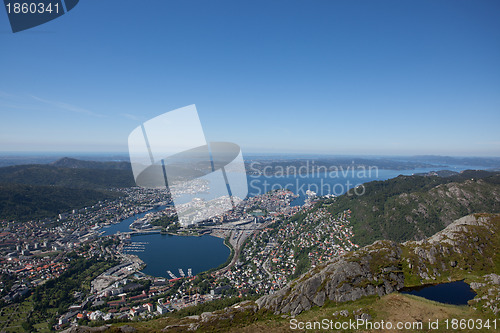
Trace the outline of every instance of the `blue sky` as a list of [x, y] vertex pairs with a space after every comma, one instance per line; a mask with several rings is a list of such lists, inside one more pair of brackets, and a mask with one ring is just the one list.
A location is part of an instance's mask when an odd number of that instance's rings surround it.
[[170, 110], [196, 103], [207, 140], [238, 142], [244, 152], [411, 155], [422, 154], [500, 156], [500, 1], [291, 1], [158, 1], [82, 1], [69, 13], [44, 25], [16, 34], [11, 33], [5, 10], [0, 10], [0, 151], [120, 151], [126, 151], [128, 134], [142, 122]]

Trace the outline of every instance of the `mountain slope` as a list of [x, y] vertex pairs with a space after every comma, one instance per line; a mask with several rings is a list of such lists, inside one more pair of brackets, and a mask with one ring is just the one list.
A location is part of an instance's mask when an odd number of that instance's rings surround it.
[[290, 313], [294, 315], [315, 306], [323, 306], [327, 300], [335, 302], [353, 301], [365, 296], [374, 295], [381, 296], [400, 289], [406, 285], [419, 285], [424, 283], [462, 279], [467, 276], [467, 272], [474, 272], [479, 275], [490, 273], [500, 273], [500, 215], [475, 214], [459, 219], [437, 234], [424, 241], [399, 244], [389, 241], [378, 241], [357, 251], [348, 253], [342, 257], [320, 266], [305, 274], [274, 294], [264, 296], [256, 302], [260, 308], [268, 309], [275, 313]]
[[51, 165], [19, 165], [0, 168], [0, 219], [23, 221], [36, 219], [53, 217], [60, 213], [90, 205], [102, 200], [117, 198], [120, 194], [108, 190], [112, 188], [119, 188], [135, 186], [135, 182], [129, 164], [123, 163], [83, 161], [65, 158], [58, 161]]
[[119, 162], [105, 161], [107, 162], [94, 161], [82, 160], [66, 157], [65, 157], [49, 164], [56, 167], [68, 168], [101, 169], [127, 170], [131, 170], [131, 163], [123, 161]]
[[131, 170], [107, 169], [65, 168], [48, 165], [20, 165], [0, 168], [0, 183], [35, 185], [54, 185], [75, 188], [93, 188], [128, 187], [135, 186], [135, 184]]
[[51, 218], [61, 213], [91, 205], [98, 201], [117, 198], [119, 195], [116, 193], [86, 189], [78, 189], [55, 186], [40, 186], [16, 184], [0, 184], [0, 220], [9, 220], [22, 221], [45, 218]]
[[365, 184], [365, 194], [361, 196], [352, 195], [352, 192], [339, 197], [330, 205], [329, 209], [331, 213], [351, 209], [351, 222], [355, 234], [354, 241], [362, 246], [379, 239], [386, 239], [398, 242], [409, 240], [418, 240], [429, 236], [441, 230], [454, 220], [471, 213], [485, 211], [496, 213], [500, 212], [500, 178], [499, 174], [482, 171], [467, 171], [457, 175], [445, 178], [434, 176], [429, 177], [421, 176], [400, 176], [389, 180], [372, 182]]

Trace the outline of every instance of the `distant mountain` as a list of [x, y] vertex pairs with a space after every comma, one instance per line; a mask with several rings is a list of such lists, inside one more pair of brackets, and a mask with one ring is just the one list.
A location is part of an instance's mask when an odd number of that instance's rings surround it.
[[385, 239], [399, 242], [403, 241], [423, 239], [443, 229], [454, 220], [471, 213], [486, 211], [494, 213], [500, 212], [500, 174], [483, 171], [473, 171], [469, 170], [449, 177], [425, 176], [400, 176], [384, 181], [376, 181], [364, 184], [365, 188], [365, 194], [361, 196], [353, 195], [353, 190], [337, 198], [328, 208], [332, 213], [351, 209], [351, 222], [355, 236], [354, 241], [361, 245], [365, 245], [380, 239]]
[[102, 162], [84, 161], [68, 158], [63, 158], [51, 164], [16, 165], [0, 168], [0, 219], [23, 221], [55, 216], [59, 213], [94, 204], [101, 200], [117, 198], [119, 194], [107, 191], [111, 188], [120, 188], [136, 186], [129, 163], [123, 162]]
[[419, 155], [406, 158], [409, 161], [416, 161], [421, 162], [442, 164], [451, 165], [477, 166], [492, 168], [500, 168], [500, 157], [452, 157], [448, 156], [428, 155]]
[[253, 159], [246, 159], [245, 164], [248, 174], [255, 175], [264, 174], [268, 175], [285, 174], [290, 175], [315, 173], [328, 171], [351, 170], [362, 170], [374, 167], [379, 169], [394, 170], [409, 170], [417, 168], [437, 168], [441, 166], [422, 161], [406, 161], [389, 158], [379, 157], [381, 158], [345, 157], [322, 157], [314, 159], [289, 157], [285, 158], [268, 158], [258, 157]]
[[101, 200], [112, 199], [119, 197], [116, 193], [85, 189], [68, 188], [57, 186], [44, 186], [13, 184], [0, 184], [0, 220], [9, 220], [22, 221], [45, 218], [52, 218], [61, 213], [91, 205]]
[[92, 169], [103, 169], [124, 170], [131, 170], [131, 163], [123, 161], [119, 162], [112, 162], [108, 161], [106, 162], [94, 161], [82, 160], [66, 157], [65, 157], [49, 164], [56, 167], [67, 168], [76, 168], [83, 169], [81, 168]]
[[61, 167], [54, 165], [19, 165], [0, 168], [0, 183], [11, 184], [40, 185], [54, 185], [72, 188], [87, 188], [94, 189], [119, 188], [135, 186], [135, 183], [131, 169], [121, 169], [118, 166], [109, 168], [103, 167], [107, 162], [99, 164], [103, 162], [89, 162], [95, 166], [99, 165], [102, 167], [86, 168], [79, 168], [74, 166], [79, 165], [86, 165], [87, 161], [72, 161], [69, 159], [60, 162], [60, 164], [72, 165], [75, 167]]
[[454, 176], [459, 174], [459, 172], [452, 171], [448, 170], [440, 170], [436, 171], [432, 171], [424, 173], [417, 173], [413, 175], [420, 176], [432, 176], [447, 177]]

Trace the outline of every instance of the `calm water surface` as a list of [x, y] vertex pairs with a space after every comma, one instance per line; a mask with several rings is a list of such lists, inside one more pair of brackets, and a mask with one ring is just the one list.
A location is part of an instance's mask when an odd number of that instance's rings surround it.
[[132, 243], [136, 244], [140, 252], [130, 252], [128, 253], [136, 255], [146, 263], [146, 267], [142, 270], [146, 274], [154, 276], [171, 278], [167, 273], [168, 269], [179, 278], [179, 268], [183, 270], [187, 276], [190, 267], [193, 275], [219, 266], [226, 261], [229, 256], [230, 252], [229, 248], [223, 244], [224, 239], [206, 235], [198, 237], [155, 234], [148, 235], [138, 235], [131, 238]]
[[160, 206], [151, 210], [141, 213], [132, 216], [118, 223], [107, 226], [102, 228], [102, 231], [104, 231], [104, 234], [102, 236], [112, 235], [117, 233], [118, 231], [121, 232], [129, 232], [131, 231], [130, 226], [134, 221], [144, 216], [148, 213], [150, 212], [154, 212], [162, 210], [166, 208], [166, 206]]
[[414, 295], [438, 302], [457, 305], [467, 305], [467, 302], [475, 297], [476, 293], [472, 290], [468, 284], [462, 281], [454, 281], [456, 282], [444, 283], [435, 285], [425, 286], [414, 288], [403, 289], [401, 293]]

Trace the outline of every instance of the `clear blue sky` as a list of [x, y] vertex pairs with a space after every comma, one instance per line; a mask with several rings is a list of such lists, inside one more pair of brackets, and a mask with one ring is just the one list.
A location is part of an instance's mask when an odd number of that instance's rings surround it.
[[84, 0], [64, 16], [38, 27], [14, 34], [10, 30], [5, 10], [0, 9], [0, 151], [127, 151], [127, 135], [142, 122], [170, 110], [196, 103], [208, 141], [235, 141], [246, 152], [304, 152], [338, 154], [423, 154], [500, 156], [500, 1], [422, 1], [336, 1], [332, 0], [318, 1], [235, 1], [160, 1]]

